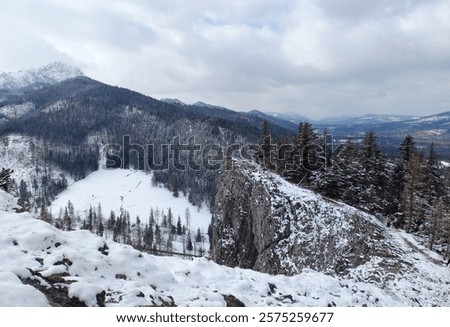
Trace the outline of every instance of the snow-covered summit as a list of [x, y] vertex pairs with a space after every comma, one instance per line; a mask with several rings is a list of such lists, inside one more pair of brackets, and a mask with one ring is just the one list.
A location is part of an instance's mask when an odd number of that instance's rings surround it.
[[84, 75], [82, 71], [76, 67], [60, 62], [54, 62], [42, 67], [23, 70], [16, 72], [0, 72], [0, 89], [9, 89], [9, 90], [22, 88], [34, 84], [53, 84], [72, 78]]
[[194, 106], [207, 108], [222, 109], [227, 109], [225, 108], [224, 107], [210, 104], [200, 101], [198, 101], [192, 104]]
[[178, 99], [170, 98], [161, 98], [160, 101], [170, 104], [175, 105], [183, 106], [187, 105], [185, 103]]

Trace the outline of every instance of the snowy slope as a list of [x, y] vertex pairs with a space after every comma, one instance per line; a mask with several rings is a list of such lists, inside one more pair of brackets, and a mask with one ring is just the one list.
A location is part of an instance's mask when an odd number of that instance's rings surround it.
[[0, 107], [0, 115], [7, 117], [5, 118], [13, 119], [21, 117], [30, 112], [35, 108], [34, 104], [30, 102], [24, 102], [26, 103], [18, 104], [6, 105], [2, 107]]
[[55, 62], [39, 68], [24, 70], [18, 72], [0, 73], [0, 89], [7, 89], [11, 90], [21, 88], [39, 83], [52, 84], [76, 77], [85, 75], [77, 68], [60, 62]]
[[161, 98], [160, 101], [171, 104], [176, 105], [183, 106], [187, 105], [185, 103], [178, 99], [166, 98]]
[[151, 181], [152, 175], [141, 171], [125, 170], [118, 169], [114, 170], [106, 170], [102, 169], [94, 172], [89, 175], [84, 179], [76, 182], [70, 186], [66, 191], [63, 191], [51, 205], [51, 212], [56, 216], [70, 201], [74, 204], [75, 211], [80, 217], [84, 218], [91, 205], [95, 209], [100, 203], [104, 216], [107, 218], [112, 209], [118, 216], [121, 207], [129, 212], [130, 216], [134, 222], [138, 215], [143, 223], [147, 222], [151, 208], [167, 211], [170, 206], [175, 219], [179, 216], [184, 221], [186, 208], [188, 208], [192, 216], [191, 229], [195, 230], [198, 228], [206, 232], [211, 219], [211, 214], [207, 208], [198, 208], [189, 203], [186, 197], [181, 194], [178, 198], [174, 197], [170, 191], [162, 187], [153, 186]]
[[[34, 194], [40, 191], [39, 185], [37, 190], [32, 187], [34, 179], [41, 181], [42, 177], [47, 175], [56, 180], [60, 180], [62, 175], [65, 175], [62, 170], [54, 166], [49, 166], [38, 152], [43, 148], [43, 142], [35, 138], [27, 136], [15, 134], [10, 134], [10, 135], [0, 138], [0, 168], [8, 168], [13, 169], [12, 180], [13, 178], [18, 185], [22, 180], [27, 183], [30, 193]], [[74, 180], [69, 176], [65, 176], [70, 184]]]
[[[416, 274], [397, 279], [395, 286], [388, 284], [383, 287], [350, 279], [331, 277], [308, 269], [294, 276], [273, 276], [249, 270], [220, 266], [205, 259], [185, 260], [177, 258], [157, 257], [139, 252], [130, 247], [105, 240], [86, 231], [64, 232], [56, 229], [43, 221], [37, 220], [27, 213], [17, 214], [10, 211], [15, 199], [0, 190], [0, 288], [4, 296], [0, 297], [0, 306], [47, 306], [51, 305], [126, 306], [150, 305], [205, 306], [226, 306], [225, 296], [232, 295], [247, 306], [325, 306], [329, 305], [346, 306], [402, 306], [433, 305], [450, 306], [448, 287], [450, 280], [448, 270], [430, 261], [425, 250], [423, 256], [406, 251], [403, 259], [421, 271]], [[408, 240], [414, 245], [414, 240]]]

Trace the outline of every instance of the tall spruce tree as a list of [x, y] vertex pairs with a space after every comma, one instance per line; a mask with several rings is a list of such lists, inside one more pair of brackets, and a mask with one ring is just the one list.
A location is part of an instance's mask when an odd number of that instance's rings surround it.
[[293, 152], [287, 152], [288, 157], [286, 165], [286, 169], [283, 175], [287, 180], [297, 184], [308, 184], [308, 177], [310, 177], [310, 173], [319, 169], [320, 167], [320, 157], [321, 147], [314, 129], [311, 124], [307, 122], [304, 122], [299, 125], [298, 133], [294, 141]]
[[414, 230], [417, 231], [420, 226], [423, 222], [424, 216], [424, 206], [425, 202], [423, 192], [423, 184], [422, 157], [418, 154], [413, 154], [410, 158], [405, 179], [405, 183], [403, 203], [403, 211], [406, 217], [404, 224], [405, 228], [408, 233]]
[[413, 137], [411, 135], [407, 135], [403, 140], [399, 148], [398, 156], [394, 163], [390, 186], [388, 190], [388, 196], [390, 200], [388, 211], [387, 213], [390, 214], [400, 213], [402, 211], [401, 206], [404, 199], [404, 195], [406, 179], [406, 175], [408, 171], [408, 167], [412, 156], [418, 153], [417, 151]]
[[272, 143], [272, 137], [270, 133], [269, 123], [266, 119], [264, 121], [261, 135], [258, 142], [258, 149], [256, 153], [256, 160], [258, 164], [267, 169], [272, 170], [276, 169], [275, 161], [276, 162], [274, 147]]
[[378, 143], [377, 136], [373, 131], [369, 131], [365, 135], [361, 145], [360, 161], [363, 167], [366, 178], [364, 185], [363, 191], [360, 195], [360, 204], [372, 213], [384, 213], [387, 206], [386, 200], [387, 184], [389, 180], [389, 176], [386, 164], [387, 159], [381, 150]]

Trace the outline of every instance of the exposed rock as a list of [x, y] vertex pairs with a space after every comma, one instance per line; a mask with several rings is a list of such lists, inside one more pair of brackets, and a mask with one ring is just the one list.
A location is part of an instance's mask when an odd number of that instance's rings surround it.
[[109, 253], [109, 248], [106, 244], [105, 242], [104, 245], [102, 247], [98, 248], [98, 251], [102, 253], [103, 255], [107, 256]]
[[232, 295], [223, 295], [227, 307], [245, 307], [245, 304], [234, 296]]
[[127, 276], [124, 274], [116, 274], [115, 277], [116, 279], [120, 279], [127, 280]]
[[56, 266], [57, 265], [64, 265], [70, 267], [68, 266], [72, 266], [73, 262], [66, 258], [64, 258], [64, 259], [53, 264]]
[[96, 297], [97, 305], [100, 307], [105, 307], [106, 292], [103, 290], [102, 292], [97, 294]]
[[[73, 296], [69, 296], [68, 286], [75, 282], [70, 280], [66, 280], [65, 277], [71, 276], [67, 273], [55, 274], [45, 277], [37, 271], [29, 270], [33, 277], [21, 279], [22, 283], [32, 286], [45, 295], [50, 305], [54, 307], [85, 307], [88, 305], [78, 298]], [[106, 292], [102, 291], [96, 295], [96, 302], [99, 307], [105, 307]]]
[[[28, 278], [22, 280], [23, 284], [31, 285], [45, 295], [50, 305], [54, 307], [86, 307], [86, 304], [75, 297], [69, 297], [67, 287], [59, 283], [62, 280], [58, 279], [58, 284], [52, 284], [52, 280], [39, 276], [47, 282], [50, 287], [41, 284], [38, 279]], [[55, 279], [55, 276], [52, 277]]]
[[310, 268], [321, 272], [344, 274], [350, 269], [361, 265], [375, 256], [395, 258], [397, 249], [388, 246], [385, 236], [385, 227], [374, 217], [342, 203], [326, 199], [310, 191], [291, 184], [274, 174], [263, 170], [253, 163], [240, 161], [235, 163], [235, 169], [223, 172], [218, 185], [214, 211], [212, 258], [215, 262], [233, 267], [248, 268], [267, 273], [293, 275], [305, 268]]

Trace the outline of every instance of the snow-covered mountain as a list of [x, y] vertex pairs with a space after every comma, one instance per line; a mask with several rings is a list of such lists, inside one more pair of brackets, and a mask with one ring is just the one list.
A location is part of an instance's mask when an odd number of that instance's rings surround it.
[[293, 132], [297, 132], [298, 130], [298, 123], [295, 122], [287, 119], [282, 118], [278, 118], [277, 115], [270, 115], [258, 110], [252, 110], [246, 113], [249, 115], [255, 116], [269, 122], [270, 125], [278, 125], [283, 127]]
[[362, 115], [358, 114], [349, 114], [345, 115], [330, 117], [326, 117], [321, 119], [317, 121], [317, 124], [321, 124], [354, 125], [367, 125], [389, 123], [396, 123], [410, 120], [419, 118], [417, 116], [407, 115], [399, 115], [391, 114], [393, 115], [373, 114], [366, 114]]
[[16, 72], [0, 72], [0, 89], [6, 89], [10, 90], [17, 89], [36, 84], [53, 84], [72, 78], [84, 75], [80, 69], [60, 62], [55, 62], [45, 66]]
[[371, 266], [350, 278], [331, 276], [309, 269], [293, 276], [271, 275], [250, 270], [220, 266], [204, 258], [189, 260], [171, 257], [158, 257], [137, 251], [130, 246], [118, 244], [85, 231], [63, 232], [42, 221], [36, 219], [29, 213], [14, 214], [15, 198], [0, 190], [0, 289], [3, 295], [0, 299], [0, 306], [226, 306], [240, 305], [251, 306], [429, 306], [433, 305], [450, 306], [449, 288], [450, 280], [447, 269], [433, 262], [429, 252], [421, 249], [414, 250], [406, 245], [418, 247], [413, 238], [403, 241], [402, 263], [410, 265], [411, 275], [394, 275], [381, 286], [376, 280], [368, 283], [357, 279], [367, 274], [375, 277], [384, 266]]
[[306, 121], [309, 122], [313, 122], [313, 120], [301, 114], [293, 112], [280, 112], [268, 111], [270, 112], [265, 112], [266, 114], [275, 118], [284, 120], [293, 123], [297, 125], [301, 123]]
[[162, 102], [163, 102], [174, 105], [185, 106], [186, 104], [180, 100], [179, 99], [167, 98], [163, 98], [159, 100]]
[[201, 101], [198, 101], [194, 103], [193, 102], [192, 106], [202, 107], [206, 108], [219, 109], [227, 109], [227, 108], [220, 106], [206, 103]]
[[441, 113], [424, 117], [421, 117], [409, 120], [405, 123], [412, 125], [423, 125], [438, 124], [442, 124], [449, 125], [450, 119], [450, 112], [444, 112], [442, 113]]

